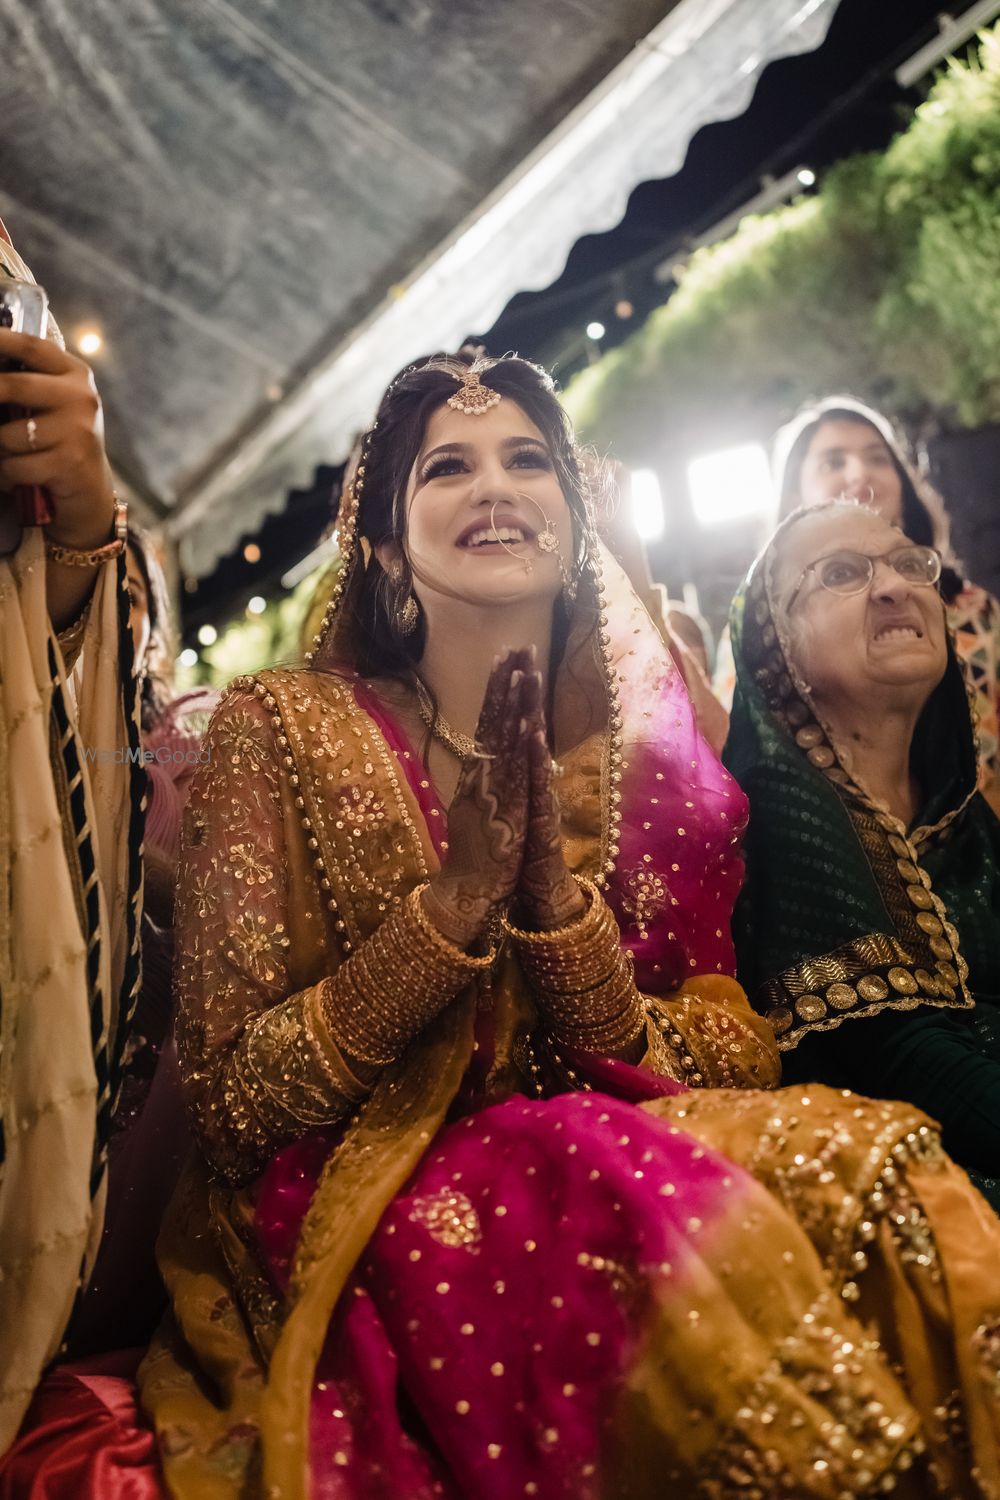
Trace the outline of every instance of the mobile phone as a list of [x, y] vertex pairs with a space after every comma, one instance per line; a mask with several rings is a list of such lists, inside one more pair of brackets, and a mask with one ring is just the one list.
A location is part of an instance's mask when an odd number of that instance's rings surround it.
[[[48, 299], [44, 288], [34, 283], [0, 277], [0, 327], [45, 338], [48, 325]], [[20, 542], [20, 528], [48, 524], [53, 518], [52, 506], [44, 490], [37, 486], [16, 486], [13, 492], [14, 517], [8, 516], [0, 525], [0, 554], [14, 550]], [[30, 411], [8, 404], [0, 406], [0, 425], [30, 415]], [[24, 368], [18, 361], [0, 358], [0, 373], [13, 372]]]
[[44, 288], [34, 283], [0, 277], [0, 327], [45, 338], [48, 325], [48, 299]]

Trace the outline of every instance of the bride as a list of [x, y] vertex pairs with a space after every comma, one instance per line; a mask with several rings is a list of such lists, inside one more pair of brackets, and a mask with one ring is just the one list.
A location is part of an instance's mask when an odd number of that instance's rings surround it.
[[608, 1497], [1000, 1495], [997, 1392], [1000, 1299], [994, 1290], [1000, 1226], [939, 1148], [935, 1127], [915, 1109], [816, 1089], [779, 1091], [775, 1045], [734, 981], [730, 929], [746, 800], [698, 735], [678, 672], [623, 576], [595, 541], [574, 443], [547, 376], [521, 359], [476, 360], [464, 354], [412, 365], [388, 387], [341, 503], [341, 571], [307, 666], [238, 680], [215, 717], [188, 807], [179, 901], [178, 1040], [187, 1096], [205, 1159], [187, 1177], [159, 1246], [173, 1312], [139, 1373], [170, 1494], [183, 1497]]

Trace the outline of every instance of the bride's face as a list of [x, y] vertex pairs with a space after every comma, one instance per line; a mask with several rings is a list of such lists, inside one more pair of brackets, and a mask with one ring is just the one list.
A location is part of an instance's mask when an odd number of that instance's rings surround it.
[[[480, 605], [514, 604], [557, 597], [562, 581], [557, 553], [540, 549], [536, 540], [550, 521], [567, 571], [572, 568], [573, 544], [571, 517], [544, 435], [513, 400], [506, 398], [482, 415], [471, 416], [443, 405], [432, 414], [410, 474], [405, 497], [406, 528], [403, 547], [412, 573], [413, 589], [425, 611], [433, 613], [435, 602], [446, 599]], [[388, 543], [378, 549], [383, 566], [389, 568], [399, 558], [399, 543]]]

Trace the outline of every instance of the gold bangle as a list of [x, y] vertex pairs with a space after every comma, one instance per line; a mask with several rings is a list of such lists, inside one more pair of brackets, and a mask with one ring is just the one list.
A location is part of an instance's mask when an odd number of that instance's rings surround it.
[[421, 913], [420, 897], [424, 886], [417, 886], [335, 973], [323, 982], [319, 1010], [334, 1045], [345, 1054], [348, 1068], [352, 1060], [378, 1069], [397, 1059], [410, 1040], [432, 1020], [449, 998], [472, 981], [475, 975], [493, 962], [494, 952], [484, 957], [471, 957], [447, 941]]
[[430, 882], [423, 882], [411, 892], [406, 903], [424, 933], [440, 952], [452, 962], [484, 969], [491, 967], [496, 957], [496, 946], [483, 956], [473, 956], [453, 943], [440, 932], [427, 912], [421, 898]]
[[593, 1018], [600, 1022], [616, 1004], [621, 1008], [622, 997], [637, 993], [631, 966], [621, 961], [613, 970], [593, 986], [575, 991], [539, 989], [539, 997], [548, 1013], [561, 1019], [565, 1016], [576, 1016], [584, 1026]]
[[639, 1003], [631, 1003], [601, 1026], [587, 1028], [575, 1027], [567, 1022], [563, 1024], [550, 1024], [550, 1031], [557, 1041], [575, 1049], [599, 1055], [609, 1055], [623, 1050], [632, 1044], [646, 1029], [646, 1019], [644, 1007]]
[[323, 1072], [331, 1086], [351, 1104], [357, 1104], [369, 1094], [371, 1088], [351, 1070], [329, 1030], [323, 1010], [322, 1002], [325, 991], [325, 981], [308, 990], [303, 1010], [303, 1020], [305, 1029]]
[[581, 889], [590, 899], [584, 911], [563, 926], [543, 932], [529, 931], [515, 927], [504, 913], [503, 920], [504, 928], [517, 943], [530, 947], [534, 945], [551, 945], [563, 942], [582, 926], [592, 914], [596, 905], [604, 906], [597, 886], [585, 877], [574, 874], [573, 878]]

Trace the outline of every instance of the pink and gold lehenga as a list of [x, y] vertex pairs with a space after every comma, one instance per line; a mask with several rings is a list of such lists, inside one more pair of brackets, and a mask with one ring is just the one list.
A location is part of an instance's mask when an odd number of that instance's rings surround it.
[[416, 752], [351, 666], [349, 593], [316, 670], [274, 671], [235, 684], [215, 719], [188, 809], [181, 895], [178, 1044], [205, 1160], [187, 1175], [160, 1243], [172, 1312], [139, 1373], [142, 1403], [156, 1427], [167, 1491], [183, 1500], [262, 1495], [278, 1500], [570, 1497], [736, 1496], [999, 1495], [1000, 1294], [994, 1289], [1000, 1234], [995, 1218], [940, 1151], [933, 1126], [914, 1109], [816, 1090], [778, 1090], [774, 1046], [733, 980], [729, 919], [739, 877], [744, 797], [699, 739], [678, 673], [615, 566], [611, 581], [581, 601], [556, 685], [554, 718], [567, 863], [602, 882], [648, 1005], [648, 1053], [639, 1068], [557, 1049], [548, 1036], [513, 942], [464, 980], [439, 1014], [366, 1095], [333, 1039], [330, 1015], [380, 963], [372, 937], [405, 920], [406, 896], [438, 867], [447, 823]]

